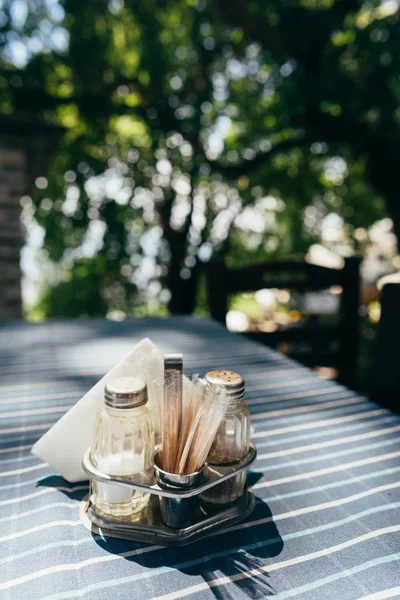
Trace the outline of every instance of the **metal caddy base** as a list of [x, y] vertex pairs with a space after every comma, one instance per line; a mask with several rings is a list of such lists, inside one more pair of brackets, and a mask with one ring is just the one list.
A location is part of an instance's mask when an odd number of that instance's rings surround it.
[[183, 545], [191, 543], [237, 523], [248, 517], [253, 511], [255, 507], [255, 496], [246, 489], [241, 497], [236, 502], [218, 507], [213, 507], [211, 511], [200, 505], [195, 512], [195, 523], [183, 529], [174, 529], [165, 525], [161, 519], [159, 496], [170, 498], [188, 498], [199, 495], [203, 492], [234, 476], [243, 470], [247, 471], [256, 458], [256, 447], [251, 443], [250, 451], [244, 460], [223, 475], [214, 468], [204, 483], [191, 490], [164, 490], [155, 483], [148, 485], [136, 482], [131, 478], [107, 475], [101, 472], [92, 464], [89, 450], [85, 453], [82, 464], [85, 471], [91, 480], [95, 479], [100, 482], [115, 485], [119, 485], [152, 494], [148, 506], [140, 513], [130, 518], [109, 519], [106, 515], [96, 513], [90, 501], [90, 495], [86, 496], [81, 505], [80, 515], [83, 525], [93, 533], [104, 536], [159, 545]]

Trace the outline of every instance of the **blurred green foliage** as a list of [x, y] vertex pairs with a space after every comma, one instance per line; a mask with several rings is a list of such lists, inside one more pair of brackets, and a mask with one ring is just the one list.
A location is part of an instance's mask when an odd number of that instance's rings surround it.
[[[101, 315], [113, 310], [136, 315], [145, 301], [153, 311], [168, 302], [171, 312], [191, 312], [195, 306], [200, 263], [222, 253], [234, 264], [270, 257], [304, 255], [312, 243], [321, 241], [322, 224], [329, 214], [339, 214], [346, 238], [334, 250], [345, 255], [363, 249], [353, 231], [369, 226], [385, 214], [384, 202], [398, 235], [400, 228], [397, 174], [400, 168], [399, 9], [391, 3], [353, 0], [252, 1], [238, 0], [101, 0], [94, 2], [63, 0], [58, 3], [3, 0], [0, 6], [0, 41], [1, 47], [0, 110], [46, 118], [64, 126], [66, 131], [48, 174], [35, 191], [33, 217], [45, 229], [44, 252], [66, 272], [61, 283], [45, 291], [36, 313], [47, 316]], [[199, 310], [204, 310], [204, 283], [200, 283]]]
[[101, 264], [101, 260], [93, 260], [83, 259], [72, 266], [68, 273], [66, 280], [53, 287], [46, 290], [37, 306], [34, 309], [33, 317], [39, 317], [50, 315], [57, 317], [72, 317], [77, 315], [89, 317], [103, 316], [107, 308], [105, 300], [101, 295], [100, 291], [104, 275], [104, 268]]

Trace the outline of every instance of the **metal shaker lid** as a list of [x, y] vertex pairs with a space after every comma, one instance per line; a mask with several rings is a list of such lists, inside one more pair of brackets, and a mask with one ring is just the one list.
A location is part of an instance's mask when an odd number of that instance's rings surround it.
[[242, 376], [235, 372], [228, 370], [215, 370], [206, 373], [205, 378], [208, 383], [221, 386], [226, 390], [229, 400], [238, 400], [244, 396], [245, 382]]
[[129, 377], [120, 377], [112, 380], [105, 385], [105, 404], [113, 408], [128, 409], [139, 407], [147, 402], [147, 387], [145, 382], [139, 378]]

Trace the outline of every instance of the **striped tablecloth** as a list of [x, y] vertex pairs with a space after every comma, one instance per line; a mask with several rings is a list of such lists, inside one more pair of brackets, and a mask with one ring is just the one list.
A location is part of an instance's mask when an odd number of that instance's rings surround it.
[[[98, 320], [53, 322], [38, 325], [12, 324], [0, 328], [0, 401], [1, 423], [0, 458], [0, 599], [20, 600], [83, 598], [107, 600], [246, 598], [357, 599], [400, 598], [400, 417], [335, 383], [319, 380], [311, 371], [262, 346], [229, 333], [212, 321], [193, 318], [173, 318], [162, 320], [136, 320], [118, 323]], [[259, 457], [248, 479], [258, 498], [256, 510], [247, 521], [210, 538], [182, 548], [164, 548], [92, 536], [79, 522], [79, 501], [87, 491], [87, 484], [69, 484], [29, 452], [33, 443], [115, 363], [146, 335], [166, 351], [184, 351], [186, 373], [201, 372], [218, 367], [235, 369], [244, 375]]]

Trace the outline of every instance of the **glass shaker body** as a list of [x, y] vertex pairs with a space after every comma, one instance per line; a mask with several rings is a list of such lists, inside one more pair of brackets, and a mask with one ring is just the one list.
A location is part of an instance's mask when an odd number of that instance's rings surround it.
[[[154, 435], [151, 414], [145, 403], [138, 406], [126, 407], [105, 405], [102, 411], [98, 414], [95, 425], [92, 448], [92, 459], [95, 466], [101, 471], [110, 475], [131, 476], [140, 474], [141, 481], [149, 480], [152, 474], [152, 460], [154, 448]], [[144, 509], [148, 503], [150, 495], [143, 492], [130, 490], [122, 487], [93, 481], [92, 488], [91, 500], [96, 510], [112, 517], [125, 517], [134, 515]], [[122, 378], [126, 380], [133, 378]], [[141, 382], [145, 389], [145, 384]]]
[[[224, 386], [231, 397], [228, 409], [218, 430], [207, 459], [209, 475], [212, 476], [213, 468], [223, 474], [231, 470], [232, 466], [242, 461], [249, 452], [250, 442], [250, 413], [244, 398], [244, 382], [241, 376], [230, 371], [215, 371], [206, 374], [206, 379], [211, 383], [216, 383]], [[242, 496], [246, 482], [247, 471], [243, 471], [237, 475], [218, 485], [204, 492], [201, 497], [204, 502], [217, 505], [232, 503]], [[234, 383], [237, 388], [232, 390]], [[232, 387], [228, 384], [232, 383]]]

